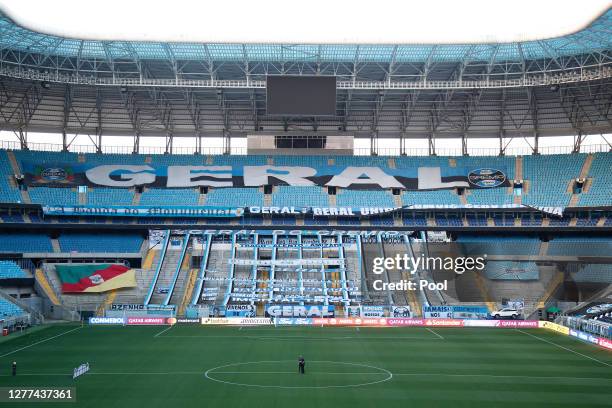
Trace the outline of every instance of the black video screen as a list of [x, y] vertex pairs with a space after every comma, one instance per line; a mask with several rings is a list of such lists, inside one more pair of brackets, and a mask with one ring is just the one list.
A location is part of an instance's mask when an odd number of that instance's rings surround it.
[[328, 76], [267, 76], [267, 114], [272, 115], [295, 116], [332, 116], [336, 114], [336, 78]]

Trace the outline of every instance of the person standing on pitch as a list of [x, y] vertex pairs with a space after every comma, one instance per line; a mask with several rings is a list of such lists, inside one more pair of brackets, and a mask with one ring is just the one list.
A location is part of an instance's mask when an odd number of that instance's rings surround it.
[[299, 372], [300, 374], [304, 374], [305, 372], [305, 359], [301, 356], [299, 356], [298, 363]]
[[12, 367], [12, 376], [16, 376], [17, 372], [17, 363], [14, 361], [13, 360]]

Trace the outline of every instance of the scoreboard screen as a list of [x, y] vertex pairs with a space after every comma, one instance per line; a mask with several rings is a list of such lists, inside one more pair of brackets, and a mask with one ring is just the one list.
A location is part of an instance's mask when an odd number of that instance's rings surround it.
[[267, 112], [270, 115], [295, 116], [334, 116], [336, 113], [336, 78], [329, 76], [267, 76]]

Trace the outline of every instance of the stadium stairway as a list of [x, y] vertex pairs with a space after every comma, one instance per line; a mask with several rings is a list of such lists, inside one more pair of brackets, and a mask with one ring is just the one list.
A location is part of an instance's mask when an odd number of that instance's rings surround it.
[[155, 248], [152, 248], [148, 250], [148, 251], [142, 264], [142, 269], [150, 270], [153, 269], [153, 265], [157, 263], [159, 260], [160, 254], [160, 250]]
[[[411, 317], [420, 317], [421, 315], [422, 306], [419, 301], [416, 295], [414, 290], [405, 290], [408, 302], [411, 312]], [[401, 277], [405, 280], [414, 280], [418, 281], [418, 279], [415, 279], [417, 275], [412, 275], [408, 272], [403, 272]]]
[[483, 299], [485, 299], [485, 303], [490, 313], [496, 309], [496, 305], [494, 301], [493, 301], [485, 284], [484, 279], [480, 273], [475, 273], [474, 275], [476, 284], [480, 292], [482, 293]]
[[540, 309], [544, 308], [546, 304], [551, 297], [557, 290], [564, 280], [564, 272], [557, 272], [553, 278], [552, 278], [547, 286], [546, 290], [542, 296], [538, 301], [536, 305], [536, 309]]
[[[183, 301], [184, 301], [186, 288], [189, 280], [189, 276], [191, 273], [190, 265], [191, 255], [188, 250], [187, 250], [183, 259], [172, 293], [169, 300], [170, 305], [180, 306]], [[189, 243], [186, 244], [189, 246]]]
[[59, 242], [57, 238], [54, 238], [50, 239], [54, 254], [55, 253], [60, 253], [62, 252]]
[[[365, 286], [365, 292], [369, 294], [369, 298], [374, 304], [385, 305], [393, 304], [393, 298], [390, 291], [375, 290], [373, 286], [374, 281], [382, 279], [383, 282], [390, 282], [390, 277], [388, 271], [387, 271], [381, 275], [377, 275], [372, 272], [371, 268], [374, 262], [374, 258], [384, 256], [380, 243], [371, 243], [363, 243], [361, 252], [363, 260], [363, 266], [365, 269], [365, 275], [366, 279]], [[403, 304], [406, 304], [405, 300]]]
[[199, 194], [198, 199], [198, 205], [202, 206], [207, 204], [206, 203], [207, 195], [205, 194]]
[[[13, 174], [23, 174], [20, 168], [13, 151], [7, 149], [6, 154], [9, 160]], [[27, 190], [20, 190], [19, 191], [21, 198], [22, 203], [26, 204], [30, 204], [32, 203], [31, 199]], [[15, 188], [18, 188], [14, 179], [14, 177], [10, 177], [9, 182], [10, 185]]]
[[22, 172], [19, 166], [14, 153], [12, 150], [8, 150], [7, 149], [6, 154], [9, 160], [13, 174], [22, 174]]
[[189, 271], [186, 282], [185, 288], [183, 293], [183, 297], [180, 304], [177, 309], [177, 316], [183, 316], [186, 308], [189, 304], [192, 297], [196, 282], [199, 270], [196, 268], [194, 268]]
[[43, 292], [46, 296], [51, 302], [55, 306], [59, 306], [61, 303], [56, 293], [51, 285], [48, 280], [44, 272], [40, 269], [36, 269], [35, 274], [35, 280], [39, 285]]
[[153, 293], [149, 302], [149, 304], [162, 305], [168, 293], [160, 293], [161, 290], [169, 289], [172, 283], [172, 278], [178, 266], [179, 262], [181, 262], [181, 255], [182, 251], [179, 249], [175, 250], [173, 249], [169, 249], [166, 254], [163, 260], [159, 275], [154, 287]]
[[[593, 181], [587, 178], [589, 174], [594, 157], [593, 154], [588, 154], [584, 162], [580, 172], [579, 178], [586, 180], [583, 187], [583, 193], [588, 193], [589, 188]], [[571, 199], [570, 197], [569, 207], [574, 207], [578, 206], [578, 203], [580, 199], [580, 194], [572, 194]], [[573, 184], [573, 180], [570, 184], [570, 193], [571, 191], [571, 187]]]
[[521, 156], [517, 156], [515, 160], [515, 179], [518, 180], [522, 180], [523, 178], [523, 157]]
[[137, 191], [135, 191], [132, 201], [132, 205], [139, 205], [140, 203], [141, 196], [141, 192]]
[[226, 279], [229, 271], [229, 264], [226, 260], [230, 259], [231, 251], [230, 244], [226, 243], [213, 242], [211, 246], [206, 269], [206, 277], [212, 279], [204, 282], [203, 290], [208, 289], [217, 288], [218, 290], [216, 299], [209, 299], [203, 302], [205, 303], [214, 305], [219, 304], [223, 301], [227, 288], [227, 283]]
[[100, 305], [96, 311], [96, 316], [100, 317], [105, 315], [104, 314], [105, 310], [110, 308], [110, 307], [117, 296], [117, 290], [112, 290], [107, 293], [107, 294], [103, 301]]

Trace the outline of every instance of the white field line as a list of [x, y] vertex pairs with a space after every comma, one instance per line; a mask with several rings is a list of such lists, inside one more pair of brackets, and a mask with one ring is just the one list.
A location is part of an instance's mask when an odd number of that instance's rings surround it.
[[174, 326], [172, 325], [171, 325], [167, 328], [166, 328], [163, 330], [154, 335], [154, 337], [157, 337], [171, 329]]
[[435, 331], [428, 327], [426, 327], [427, 330], [437, 336], [439, 339], [444, 340], [446, 339], [441, 335]]
[[595, 358], [586, 355], [568, 348], [545, 339], [535, 335], [524, 331], [519, 329], [516, 330], [520, 332], [536, 339], [543, 342], [550, 344], [567, 351], [583, 357], [599, 363], [609, 367], [612, 367], [612, 365], [610, 364]]
[[49, 338], [44, 339], [34, 343], [20, 348], [7, 353], [2, 355], [0, 355], [0, 358], [2, 358], [18, 352], [29, 348], [34, 346], [54, 339], [64, 335], [68, 334], [77, 330], [81, 329], [83, 326], [82, 326], [75, 328], [51, 337]]

